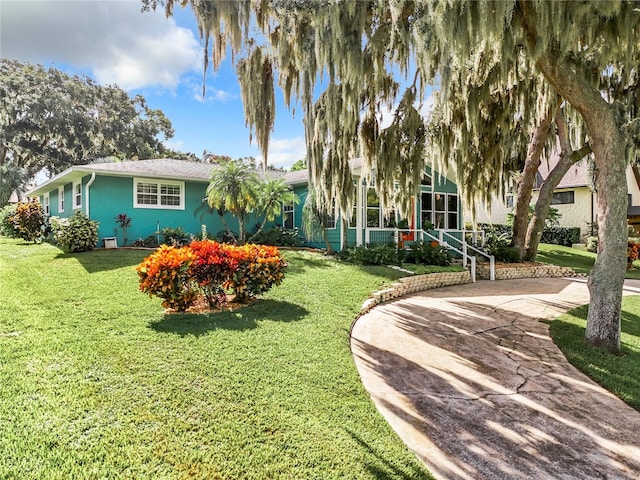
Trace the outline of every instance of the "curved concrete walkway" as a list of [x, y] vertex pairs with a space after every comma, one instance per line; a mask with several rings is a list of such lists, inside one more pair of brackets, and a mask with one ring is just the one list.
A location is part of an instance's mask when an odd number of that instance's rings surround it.
[[540, 322], [589, 301], [585, 282], [573, 279], [550, 279], [544, 278], [475, 283], [427, 291], [378, 306], [357, 320], [352, 332], [352, 351], [364, 385], [381, 412], [404, 441], [421, 458], [436, 477], [442, 479], [640, 479], [640, 414], [573, 368], [549, 338], [547, 323]]

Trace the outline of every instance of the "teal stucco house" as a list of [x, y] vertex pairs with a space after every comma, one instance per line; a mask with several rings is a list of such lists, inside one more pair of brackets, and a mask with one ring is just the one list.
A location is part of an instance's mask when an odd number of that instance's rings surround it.
[[[132, 220], [126, 236], [130, 239], [145, 238], [167, 227], [173, 228], [182, 227], [187, 233], [200, 233], [203, 223], [212, 235], [225, 229], [217, 214], [210, 211], [204, 201], [211, 171], [214, 166], [206, 163], [169, 159], [146, 160], [73, 166], [29, 191], [26, 195], [38, 197], [48, 216], [69, 217], [78, 209], [99, 223], [99, 246], [103, 246], [103, 239], [116, 236], [116, 215], [125, 213]], [[326, 221], [327, 237], [334, 249], [339, 250], [348, 245], [415, 239], [417, 232], [432, 224], [434, 230], [451, 233], [460, 232], [462, 227], [462, 209], [457, 187], [450, 179], [426, 167], [420, 192], [414, 200], [412, 218], [401, 220], [395, 215], [386, 216], [380, 207], [375, 190], [368, 185], [361, 175], [361, 160], [355, 159], [351, 164], [356, 190], [356, 204], [343, 232], [343, 223], [337, 214], [329, 215]], [[281, 176], [301, 199], [299, 205], [284, 205], [282, 217], [273, 222], [288, 228], [302, 227], [302, 207], [308, 193], [308, 172], [303, 170], [294, 172], [269, 172], [269, 175]], [[324, 248], [325, 244], [314, 239], [307, 239], [307, 245]], [[251, 232], [257, 223], [256, 218], [250, 218], [246, 225]], [[234, 225], [233, 219], [229, 216], [229, 226]]]

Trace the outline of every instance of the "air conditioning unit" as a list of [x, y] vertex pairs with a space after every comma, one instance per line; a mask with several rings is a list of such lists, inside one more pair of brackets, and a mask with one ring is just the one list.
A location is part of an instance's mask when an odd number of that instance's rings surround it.
[[117, 238], [115, 237], [107, 237], [103, 239], [103, 245], [105, 249], [113, 249], [117, 248]]

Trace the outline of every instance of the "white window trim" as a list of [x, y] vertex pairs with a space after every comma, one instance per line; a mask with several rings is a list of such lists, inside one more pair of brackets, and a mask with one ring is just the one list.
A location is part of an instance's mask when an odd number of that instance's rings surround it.
[[[287, 213], [291, 213], [292, 225], [294, 226], [291, 228], [295, 228], [296, 224], [295, 223], [295, 206], [292, 202], [292, 204], [287, 204], [283, 203], [282, 208], [282, 228], [286, 228], [285, 223], [286, 225], [286, 215]], [[290, 208], [290, 211], [285, 209]]]
[[[326, 215], [330, 217], [333, 217], [334, 221], [333, 224], [335, 225], [332, 227], [328, 227], [324, 226], [325, 230], [336, 230], [338, 227], [338, 223], [340, 219], [339, 220], [336, 204], [334, 199], [332, 202], [331, 211], [331, 213], [327, 213]], [[326, 216], [323, 222], [324, 223], [326, 223]]]
[[58, 212], [63, 214], [64, 210], [64, 186], [60, 186], [62, 187], [58, 187]]
[[44, 212], [46, 216], [50, 215], [50, 197], [49, 193], [44, 193], [46, 194], [43, 194]]
[[[179, 210], [185, 210], [185, 183], [182, 181], [177, 181], [156, 179], [140, 178], [134, 178], [133, 185], [133, 207], [143, 209], [156, 209]], [[164, 205], [158, 204], [154, 205], [146, 204], [138, 204], [137, 188], [139, 183], [155, 183], [158, 187], [158, 202], [160, 202], [161, 189], [161, 185], [180, 186], [180, 205]]]
[[[81, 209], [82, 207], [82, 181], [81, 180], [73, 182], [72, 193], [72, 205], [73, 209]], [[76, 191], [77, 186], [80, 186], [80, 193], [79, 196], [76, 192]], [[78, 197], [79, 198], [79, 202], [77, 202]]]

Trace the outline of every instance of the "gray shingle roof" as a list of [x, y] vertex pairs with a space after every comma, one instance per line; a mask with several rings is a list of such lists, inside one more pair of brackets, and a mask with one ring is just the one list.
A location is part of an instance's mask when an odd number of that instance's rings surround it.
[[[584, 159], [571, 166], [556, 188], [568, 188], [583, 187], [587, 186], [587, 179], [588, 167], [586, 159]], [[558, 157], [554, 156], [547, 162], [543, 161], [540, 165], [536, 182], [536, 188], [540, 188], [542, 181], [548, 177], [550, 171], [554, 168], [558, 161]]]
[[[99, 163], [73, 166], [29, 191], [26, 195], [37, 195], [45, 193], [65, 184], [82, 177], [88, 173], [95, 173], [114, 176], [141, 177], [204, 182], [209, 181], [212, 168], [215, 168], [215, 164], [165, 158], [134, 161]], [[267, 175], [272, 178], [284, 177], [285, 173], [277, 171], [268, 171]]]

